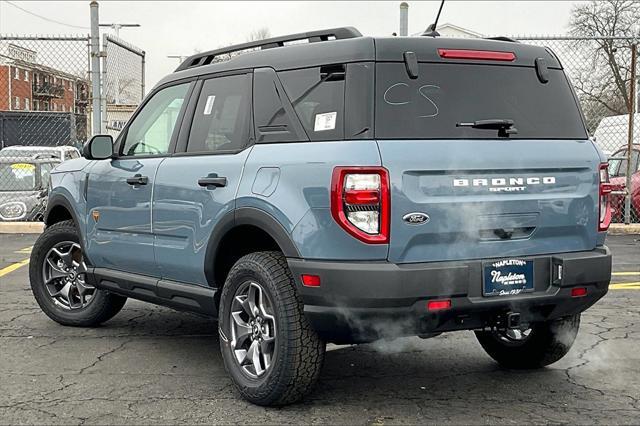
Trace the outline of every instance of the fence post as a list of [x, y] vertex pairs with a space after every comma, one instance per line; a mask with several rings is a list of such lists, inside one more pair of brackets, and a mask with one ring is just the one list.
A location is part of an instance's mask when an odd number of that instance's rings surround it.
[[146, 58], [146, 52], [142, 50], [141, 61], [141, 97], [140, 101], [141, 103], [145, 96], [145, 71], [146, 61], [145, 56]]
[[93, 0], [90, 4], [91, 42], [91, 71], [92, 95], [92, 128], [93, 134], [99, 134], [101, 131], [101, 105], [100, 64], [99, 26], [99, 10], [97, 1]]
[[634, 171], [632, 169], [632, 161], [634, 129], [635, 114], [636, 82], [637, 43], [631, 45], [631, 74], [630, 85], [629, 108], [628, 142], [627, 151], [628, 158], [627, 159], [626, 182], [625, 211], [624, 221], [626, 225], [631, 223], [631, 201], [632, 181], [631, 176]]

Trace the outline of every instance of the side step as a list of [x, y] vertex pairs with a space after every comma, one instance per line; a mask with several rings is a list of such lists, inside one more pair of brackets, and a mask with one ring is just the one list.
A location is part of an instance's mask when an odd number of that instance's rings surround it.
[[217, 316], [215, 297], [217, 289], [172, 281], [159, 279], [141, 275], [103, 268], [88, 268], [87, 275], [88, 282], [97, 288], [106, 290], [135, 299], [173, 308], [174, 309], [198, 313], [210, 316]]

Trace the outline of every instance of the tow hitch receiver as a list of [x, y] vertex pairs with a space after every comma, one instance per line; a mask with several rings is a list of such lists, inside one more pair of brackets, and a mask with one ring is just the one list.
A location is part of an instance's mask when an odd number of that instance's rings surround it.
[[506, 327], [509, 329], [519, 329], [520, 327], [520, 313], [509, 312], [506, 316]]

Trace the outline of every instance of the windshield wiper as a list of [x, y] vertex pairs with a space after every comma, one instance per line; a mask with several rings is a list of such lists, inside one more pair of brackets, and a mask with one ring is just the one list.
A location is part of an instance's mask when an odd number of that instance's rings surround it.
[[484, 120], [479, 120], [472, 122], [461, 122], [456, 124], [456, 127], [469, 127], [477, 129], [490, 130], [498, 130], [498, 137], [509, 137], [509, 135], [518, 133], [518, 130], [514, 127], [514, 121], [509, 119], [488, 119]]

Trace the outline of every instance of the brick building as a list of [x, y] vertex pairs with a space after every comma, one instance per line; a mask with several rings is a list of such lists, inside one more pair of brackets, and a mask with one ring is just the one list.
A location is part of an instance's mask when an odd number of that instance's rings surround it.
[[37, 52], [17, 45], [9, 44], [5, 50], [0, 53], [0, 111], [44, 111], [86, 114], [89, 95], [89, 81], [79, 77], [51, 67], [39, 64], [36, 62]]

